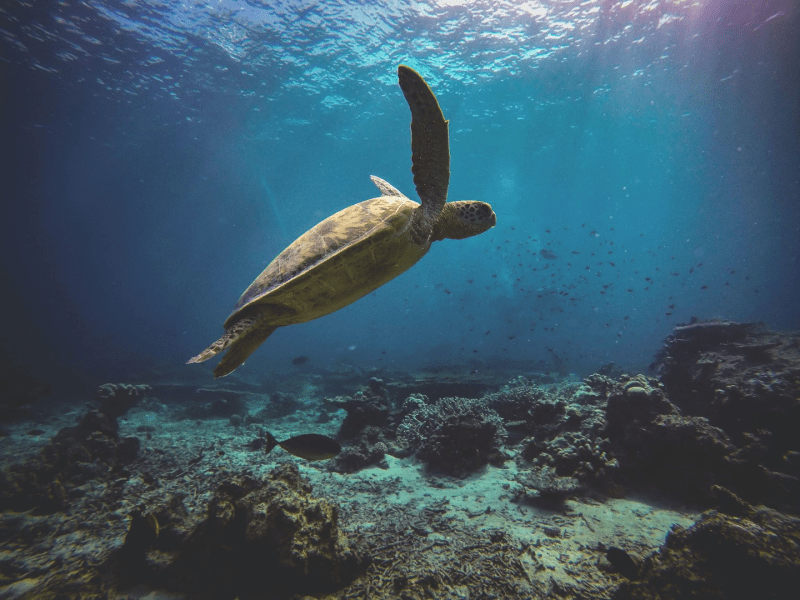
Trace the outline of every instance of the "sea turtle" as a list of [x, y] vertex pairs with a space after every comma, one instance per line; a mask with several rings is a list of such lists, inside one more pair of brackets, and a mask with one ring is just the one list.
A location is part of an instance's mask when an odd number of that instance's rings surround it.
[[433, 93], [420, 75], [402, 64], [398, 69], [399, 84], [411, 110], [412, 173], [421, 204], [412, 201], [387, 182], [375, 176], [370, 177], [382, 195], [346, 208], [326, 219], [301, 236], [276, 257], [246, 290], [225, 322], [225, 334], [200, 354], [190, 359], [189, 363], [203, 362], [227, 349], [226, 354], [213, 371], [216, 378], [227, 375], [237, 368], [279, 327], [310, 321], [345, 307], [406, 271], [428, 252], [432, 242], [444, 239], [462, 239], [482, 233], [495, 225], [496, 217], [489, 204], [477, 201], [446, 202], [449, 180], [449, 148], [448, 125]]

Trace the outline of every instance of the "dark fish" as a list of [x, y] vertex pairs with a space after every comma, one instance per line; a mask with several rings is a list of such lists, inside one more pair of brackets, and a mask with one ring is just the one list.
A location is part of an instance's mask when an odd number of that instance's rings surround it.
[[304, 364], [309, 361], [309, 357], [305, 356], [298, 356], [292, 360], [292, 364], [295, 365], [300, 365]]
[[547, 260], [553, 260], [557, 259], [557, 255], [551, 251], [546, 249], [542, 249], [539, 254], [543, 258]]
[[625, 550], [615, 547], [610, 547], [606, 549], [606, 557], [615, 569], [622, 575], [629, 579], [633, 579], [637, 576], [639, 569], [639, 565]]
[[341, 446], [334, 440], [326, 436], [318, 434], [305, 434], [291, 438], [282, 442], [278, 442], [271, 433], [266, 433], [266, 439], [267, 443], [265, 449], [267, 454], [277, 445], [286, 451], [294, 455], [309, 461], [315, 461], [328, 459], [337, 455], [341, 450]]
[[45, 431], [41, 429], [33, 429], [29, 431], [28, 430], [27, 435], [32, 436], [37, 436], [42, 434], [46, 432]]

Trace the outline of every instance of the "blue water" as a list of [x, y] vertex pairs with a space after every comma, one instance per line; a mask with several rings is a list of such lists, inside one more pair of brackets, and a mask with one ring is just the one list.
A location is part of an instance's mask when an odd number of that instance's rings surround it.
[[776, 330], [800, 327], [798, 256], [800, 239], [800, 8], [791, 0], [752, 2], [719, 1], [401, 2], [163, 2], [6, 3], [0, 10], [2, 181], [3, 370], [52, 379], [145, 381], [158, 376], [211, 378], [212, 364], [183, 364], [221, 335], [223, 322], [246, 287], [287, 244], [327, 215], [377, 194], [368, 177], [375, 173], [416, 199], [410, 172], [409, 112], [396, 81], [397, 64], [407, 63], [427, 78], [451, 124], [451, 198], [490, 201], [499, 219], [496, 229], [470, 240], [438, 242], [415, 268], [351, 306], [316, 322], [278, 330], [235, 375], [256, 380], [293, 368], [291, 358], [305, 354], [316, 368], [411, 368], [431, 363], [458, 363], [488, 369], [511, 360], [529, 361], [542, 371], [561, 367], [584, 375], [611, 361], [631, 369], [645, 369], [671, 327], [692, 317], [763, 321]]

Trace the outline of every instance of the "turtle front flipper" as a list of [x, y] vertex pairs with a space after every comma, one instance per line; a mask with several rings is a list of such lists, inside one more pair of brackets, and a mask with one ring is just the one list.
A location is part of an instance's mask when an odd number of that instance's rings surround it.
[[429, 234], [447, 199], [450, 173], [449, 136], [448, 125], [435, 96], [421, 76], [414, 70], [401, 64], [398, 68], [399, 84], [410, 108], [412, 116], [411, 128], [412, 136], [412, 170], [415, 185], [423, 207], [423, 221], [422, 226]]

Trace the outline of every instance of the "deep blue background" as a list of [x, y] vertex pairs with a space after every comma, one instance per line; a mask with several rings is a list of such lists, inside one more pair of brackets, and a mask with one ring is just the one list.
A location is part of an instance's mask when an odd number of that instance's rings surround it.
[[[89, 7], [14, 5], [2, 13], [2, 181], [3, 373], [60, 381], [148, 381], [160, 377], [210, 379], [211, 364], [185, 367], [184, 362], [216, 339], [237, 298], [270, 260], [298, 235], [334, 211], [376, 195], [368, 175], [381, 176], [415, 199], [410, 170], [409, 113], [396, 82], [395, 65], [405, 61], [426, 76], [451, 124], [451, 198], [490, 201], [499, 217], [495, 230], [470, 240], [440, 242], [415, 268], [347, 309], [315, 322], [278, 331], [235, 375], [254, 380], [292, 369], [291, 358], [306, 354], [317, 368], [373, 367], [409, 368], [433, 362], [458, 362], [487, 368], [509, 359], [530, 360], [544, 371], [560, 365], [583, 375], [610, 361], [644, 369], [673, 325], [693, 317], [764, 321], [774, 329], [798, 328], [800, 187], [800, 18], [792, 2], [766, 2], [744, 10], [732, 2], [705, 2], [691, 10], [665, 2], [648, 11], [635, 3], [598, 2], [599, 13], [581, 15], [586, 27], [550, 42], [557, 25], [509, 16], [492, 22], [493, 4], [386, 16], [381, 28], [371, 21], [386, 5], [363, 11], [363, 22], [350, 32], [357, 6], [328, 4], [328, 19], [314, 20], [324, 9], [291, 8], [224, 44], [208, 32], [228, 32], [228, 23], [270, 13], [266, 5], [238, 3], [234, 17], [217, 14], [194, 23], [109, 2]], [[128, 22], [164, 28], [146, 35], [122, 19]], [[317, 32], [310, 42], [298, 22]], [[501, 43], [487, 33], [505, 33]], [[539, 47], [541, 58], [525, 58]]]

